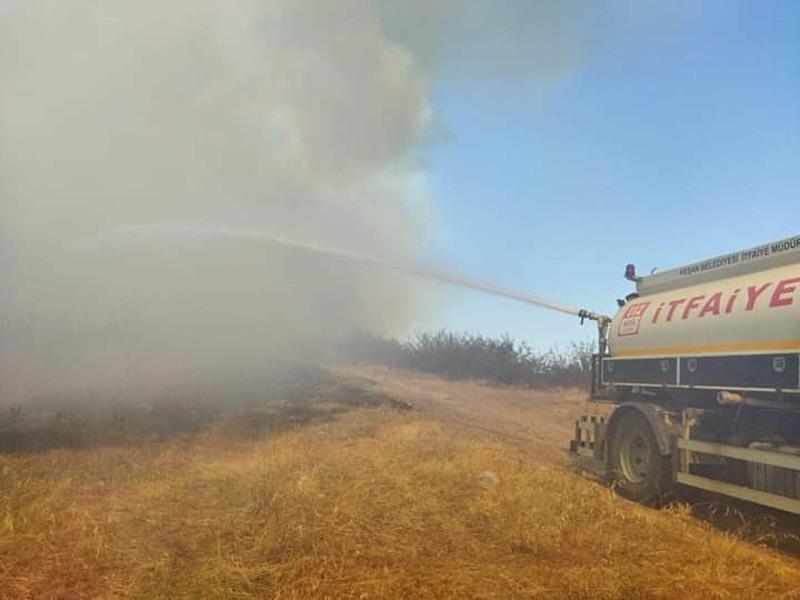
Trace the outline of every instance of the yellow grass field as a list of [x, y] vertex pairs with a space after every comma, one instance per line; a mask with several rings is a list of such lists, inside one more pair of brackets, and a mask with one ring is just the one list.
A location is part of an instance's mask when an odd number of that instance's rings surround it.
[[571, 425], [569, 417], [583, 408], [579, 393], [507, 390], [388, 371], [352, 370], [338, 373], [361, 386], [414, 404], [418, 410], [399, 411], [389, 407], [344, 409], [329, 398], [318, 398], [318, 418], [306, 423], [258, 430], [243, 427], [240, 419], [222, 418], [200, 431], [155, 441], [139, 441], [0, 456], [0, 598], [785, 598], [800, 598], [800, 560], [719, 530], [691, 516], [686, 506], [654, 511], [620, 499], [611, 490], [575, 473], [556, 441]]

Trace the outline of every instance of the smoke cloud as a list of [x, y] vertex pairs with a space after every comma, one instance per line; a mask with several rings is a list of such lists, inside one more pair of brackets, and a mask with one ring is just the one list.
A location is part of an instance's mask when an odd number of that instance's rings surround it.
[[[465, 68], [480, 70], [482, 60], [516, 66], [523, 47], [505, 36], [513, 10], [491, 10], [495, 3], [274, 0], [224, 2], [217, 0], [72, 0], [5, 0], [0, 10], [0, 405], [63, 391], [152, 392], [198, 380], [230, 377], [260, 369], [277, 358], [319, 356], [344, 333], [357, 329], [394, 333], [404, 330], [420, 305], [420, 294], [407, 277], [243, 239], [182, 236], [141, 240], [136, 243], [107, 243], [109, 233], [129, 227], [184, 227], [188, 224], [255, 230], [395, 261], [414, 262], [434, 215], [415, 150], [425, 142], [432, 120], [428, 86], [450, 43], [474, 34], [481, 19], [492, 24], [484, 44], [465, 54]], [[572, 48], [561, 43], [551, 2], [532, 12], [531, 23], [546, 37], [527, 37], [549, 48], [536, 68], [561, 68], [572, 60]]]
[[145, 0], [110, 2], [53, 0], [6, 5], [0, 21], [0, 221], [2, 229], [2, 323], [0, 377], [5, 401], [67, 389], [176, 385], [203, 374], [248, 370], [277, 357], [305, 352], [352, 328], [395, 330], [413, 313], [415, 297], [407, 281], [245, 241], [192, 239], [99, 247], [86, 242], [129, 224], [192, 222], [254, 227], [389, 257], [411, 258], [425, 229], [426, 200], [411, 152], [424, 135], [429, 115], [425, 79], [408, 51], [387, 39], [370, 3], [358, 0], [336, 2], [175, 0], [167, 3]]

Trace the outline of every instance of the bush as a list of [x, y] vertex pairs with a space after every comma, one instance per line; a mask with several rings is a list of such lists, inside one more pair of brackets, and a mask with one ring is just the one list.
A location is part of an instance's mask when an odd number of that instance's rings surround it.
[[433, 333], [425, 332], [417, 333], [406, 343], [369, 334], [355, 334], [343, 344], [343, 357], [350, 361], [376, 364], [440, 374], [452, 379], [475, 378], [497, 382], [502, 384], [532, 387], [577, 386], [588, 384], [593, 346], [591, 342], [573, 343], [565, 352], [556, 348], [539, 353], [523, 342], [518, 342], [507, 336], [498, 339], [471, 334], [442, 331]]

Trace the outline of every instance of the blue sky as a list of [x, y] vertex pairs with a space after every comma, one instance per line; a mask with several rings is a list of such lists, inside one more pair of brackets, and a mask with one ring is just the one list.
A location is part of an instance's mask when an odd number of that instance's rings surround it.
[[[800, 2], [635, 3], [616, 1], [578, 13], [579, 25], [569, 31], [582, 51], [577, 63], [558, 77], [468, 78], [442, 70], [435, 82], [434, 107], [447, 133], [423, 151], [437, 213], [437, 226], [428, 250], [464, 274], [607, 313], [631, 288], [622, 276], [625, 263], [636, 262], [641, 273], [655, 267], [665, 268], [800, 233]], [[449, 292], [447, 307], [419, 322], [419, 328], [439, 327], [497, 335], [504, 332], [542, 347], [590, 338], [595, 332], [570, 317], [478, 294]]]

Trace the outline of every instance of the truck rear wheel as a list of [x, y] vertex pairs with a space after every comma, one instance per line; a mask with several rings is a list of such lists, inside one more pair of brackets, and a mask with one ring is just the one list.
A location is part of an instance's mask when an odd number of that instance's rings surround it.
[[645, 416], [637, 412], [631, 412], [622, 416], [612, 435], [609, 446], [609, 464], [616, 490], [621, 496], [649, 505], [660, 505], [672, 488], [672, 481], [669, 456], [662, 456], [655, 435], [649, 422]]

